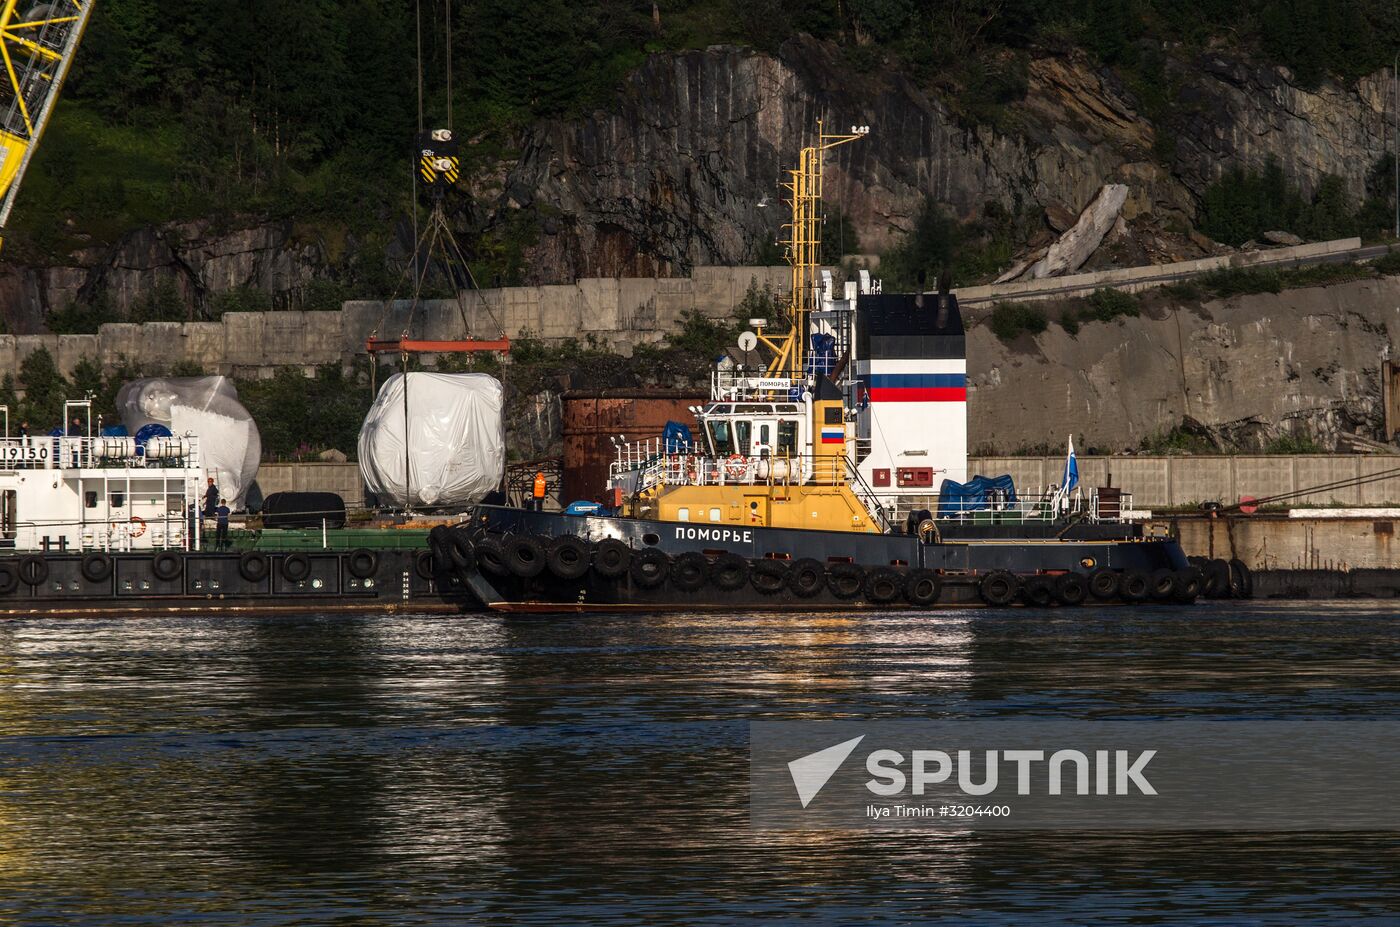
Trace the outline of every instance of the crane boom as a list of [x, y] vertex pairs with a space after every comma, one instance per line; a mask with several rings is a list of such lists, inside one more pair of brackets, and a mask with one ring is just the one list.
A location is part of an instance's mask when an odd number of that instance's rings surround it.
[[24, 176], [49, 119], [96, 0], [56, 0], [29, 4], [20, 12], [20, 0], [0, 0], [0, 95], [0, 230], [4, 229]]

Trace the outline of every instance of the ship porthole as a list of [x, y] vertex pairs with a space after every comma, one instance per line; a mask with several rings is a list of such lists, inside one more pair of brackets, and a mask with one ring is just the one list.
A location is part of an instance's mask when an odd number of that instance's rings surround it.
[[660, 538], [658, 534], [654, 533], [648, 533], [642, 536], [643, 543], [649, 546], [654, 546], [660, 543]]
[[1093, 569], [1097, 564], [1096, 558], [1086, 557], [1080, 560], [1080, 565], [1085, 569]]

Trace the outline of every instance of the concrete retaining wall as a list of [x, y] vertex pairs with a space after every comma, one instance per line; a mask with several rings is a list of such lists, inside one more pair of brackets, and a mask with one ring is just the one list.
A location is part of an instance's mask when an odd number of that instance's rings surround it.
[[259, 469], [257, 482], [264, 496], [283, 491], [302, 491], [331, 492], [339, 494], [350, 508], [362, 507], [364, 503], [364, 488], [357, 463], [334, 463], [306, 462], [302, 463], [263, 463]]
[[1178, 281], [1196, 275], [1224, 269], [1293, 266], [1314, 263], [1361, 248], [1359, 237], [1260, 251], [1246, 252], [1182, 262], [1119, 269], [1034, 280], [1019, 280], [1006, 283], [962, 288], [956, 292], [963, 307], [1005, 300], [1019, 301], [1063, 298], [1086, 295], [1102, 287], [1134, 292]]
[[93, 335], [0, 335], [0, 375], [17, 372], [24, 358], [43, 347], [48, 350], [65, 376], [84, 358], [99, 362], [108, 371], [128, 363], [149, 370], [191, 363], [210, 373], [244, 376], [267, 374], [282, 366], [307, 368], [336, 363], [346, 364], [364, 352], [364, 343], [373, 331], [386, 338], [398, 337], [409, 326], [415, 338], [458, 339], [467, 334], [496, 338], [502, 329], [513, 339], [527, 334], [548, 339], [593, 337], [618, 353], [629, 354], [637, 344], [654, 342], [679, 327], [685, 314], [696, 311], [713, 318], [730, 316], [751, 286], [779, 288], [788, 282], [788, 267], [698, 267], [689, 278], [583, 279], [572, 285], [504, 288], [467, 293], [461, 306], [454, 300], [427, 300], [414, 313], [406, 300], [387, 307], [379, 301], [349, 301], [341, 311], [229, 313], [216, 322], [109, 323]]
[[[1263, 497], [1394, 470], [1394, 474], [1369, 483], [1300, 498], [1294, 503], [1299, 506], [1375, 506], [1400, 504], [1400, 455], [1298, 455], [1290, 456], [1240, 456], [1150, 457], [1144, 456], [1078, 457], [1080, 480], [1084, 486], [1101, 486], [1111, 484], [1132, 493], [1134, 507], [1150, 509], [1189, 507], [1206, 501], [1237, 502], [1244, 496]], [[1029, 492], [1061, 481], [1064, 457], [969, 458], [969, 472], [992, 476], [1010, 473], [1018, 486]]]
[[1304, 519], [1272, 516], [1234, 516], [1229, 518], [1208, 519], [1196, 517], [1167, 520], [1173, 525], [1188, 556], [1239, 558], [1254, 571], [1270, 570], [1345, 571], [1368, 569], [1393, 570], [1400, 568], [1400, 545], [1395, 540], [1396, 520], [1389, 518]]

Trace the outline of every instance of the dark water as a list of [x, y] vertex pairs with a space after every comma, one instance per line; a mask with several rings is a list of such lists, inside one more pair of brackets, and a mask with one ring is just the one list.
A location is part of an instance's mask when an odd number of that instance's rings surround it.
[[760, 920], [963, 924], [1400, 923], [1400, 835], [1122, 835], [908, 832], [799, 834], [750, 831], [747, 816], [747, 721], [757, 718], [1034, 715], [1105, 718], [1207, 714], [1269, 718], [1400, 713], [1400, 617], [1393, 606], [1308, 604], [1170, 609], [833, 617], [331, 618], [197, 618], [109, 622], [38, 620], [0, 624], [0, 924], [194, 924], [727, 923]]

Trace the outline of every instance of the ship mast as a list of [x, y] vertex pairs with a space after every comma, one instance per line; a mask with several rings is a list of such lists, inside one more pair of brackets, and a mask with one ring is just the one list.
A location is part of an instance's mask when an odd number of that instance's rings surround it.
[[758, 339], [775, 354], [767, 369], [768, 377], [785, 377], [797, 382], [805, 379], [809, 313], [818, 307], [818, 276], [821, 268], [822, 208], [825, 152], [863, 137], [869, 133], [869, 126], [854, 126], [849, 134], [825, 134], [822, 121], [818, 121], [816, 143], [801, 150], [797, 167], [789, 171], [790, 180], [782, 185], [789, 193], [792, 220], [783, 227], [788, 230], [787, 257], [791, 271], [787, 316], [788, 331], [780, 335], [768, 335], [760, 326], [756, 332]]

